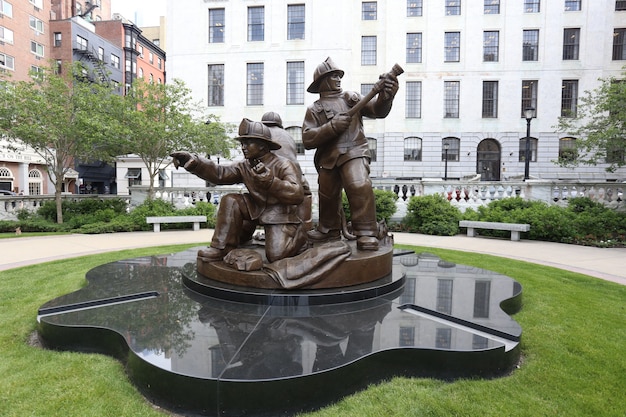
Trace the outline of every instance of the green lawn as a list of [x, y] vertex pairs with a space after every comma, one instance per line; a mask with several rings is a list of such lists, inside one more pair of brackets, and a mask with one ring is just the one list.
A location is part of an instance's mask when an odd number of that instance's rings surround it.
[[[428, 251], [448, 261], [494, 270], [514, 278], [523, 285], [523, 308], [515, 317], [523, 329], [521, 367], [508, 376], [489, 380], [478, 379], [450, 382], [428, 379], [397, 378], [371, 387], [306, 417], [345, 416], [365, 417], [414, 416], [626, 416], [626, 287], [575, 273], [491, 256], [428, 248], [414, 248], [417, 252]], [[129, 381], [120, 362], [103, 355], [48, 351], [29, 345], [28, 340], [34, 330], [37, 309], [48, 300], [75, 290], [85, 284], [84, 275], [91, 268], [114, 260], [182, 250], [191, 245], [126, 251], [59, 261], [0, 272], [0, 358], [0, 416], [116, 416], [163, 416], [168, 414], [148, 403]]]

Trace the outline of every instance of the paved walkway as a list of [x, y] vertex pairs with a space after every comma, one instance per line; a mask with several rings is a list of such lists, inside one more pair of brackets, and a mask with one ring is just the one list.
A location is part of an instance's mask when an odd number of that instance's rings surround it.
[[[395, 243], [458, 250], [499, 256], [551, 266], [584, 274], [626, 285], [626, 248], [601, 249], [597, 248], [537, 241], [523, 240], [515, 242], [509, 240], [480, 237], [471, 238], [461, 235], [451, 237], [401, 233], [394, 233]], [[198, 231], [185, 230], [179, 231], [116, 233], [110, 234], [88, 235], [75, 234], [69, 235], [0, 239], [0, 271], [17, 267], [67, 258], [127, 249], [155, 246], [195, 243], [202, 246], [209, 243], [213, 233], [212, 229], [202, 229]]]

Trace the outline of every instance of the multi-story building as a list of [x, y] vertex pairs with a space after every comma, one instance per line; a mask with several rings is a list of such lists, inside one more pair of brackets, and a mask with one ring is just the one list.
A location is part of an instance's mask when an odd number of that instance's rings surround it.
[[[141, 29], [117, 14], [111, 19], [110, 0], [81, 1], [75, 0], [54, 0], [47, 2], [40, 0], [0, 0], [0, 70], [16, 81], [28, 80], [31, 72], [55, 62], [60, 69], [80, 61], [93, 71], [94, 76], [119, 86], [119, 93], [123, 94], [132, 82], [139, 77], [156, 82], [165, 82], [165, 52], [143, 35]], [[0, 145], [0, 188], [18, 191], [28, 194], [43, 194], [52, 192], [53, 188], [46, 174], [45, 162], [32, 151], [16, 152], [10, 150], [4, 138]], [[63, 182], [63, 190], [67, 192], [96, 193], [117, 193], [117, 169], [102, 162], [84, 163], [77, 161], [76, 169], [69, 172]], [[141, 169], [141, 161], [137, 161], [132, 167]], [[127, 194], [127, 185], [124, 189]]]
[[[344, 89], [367, 93], [380, 74], [389, 71], [396, 62], [404, 68], [393, 109], [386, 119], [364, 121], [372, 153], [372, 177], [432, 178], [477, 178], [494, 181], [523, 178], [526, 156], [531, 178], [554, 179], [625, 180], [626, 168], [613, 173], [604, 172], [607, 165], [570, 169], [560, 167], [553, 162], [566, 155], [575, 139], [555, 130], [558, 117], [576, 114], [578, 102], [584, 91], [596, 88], [601, 77], [620, 76], [626, 59], [626, 2], [613, 0], [562, 0], [408, 1], [254, 0], [207, 0], [180, 7], [168, 0], [166, 17], [168, 24], [168, 76], [183, 79], [198, 98], [226, 122], [237, 123], [244, 117], [259, 120], [265, 111], [277, 111], [282, 117], [284, 124], [298, 142], [306, 107], [318, 98], [306, 92], [316, 66], [330, 56], [345, 72], [342, 83]], [[299, 147], [300, 160], [307, 175], [314, 175], [313, 152]], [[523, 110], [534, 107], [536, 116], [532, 119], [528, 153], [526, 148], [527, 124]]]

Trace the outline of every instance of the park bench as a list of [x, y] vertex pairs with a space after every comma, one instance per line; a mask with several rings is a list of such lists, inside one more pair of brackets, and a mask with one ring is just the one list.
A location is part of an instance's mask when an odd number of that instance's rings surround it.
[[506, 230], [511, 231], [511, 241], [520, 241], [520, 232], [526, 232], [530, 230], [530, 225], [528, 224], [505, 223], [497, 222], [473, 221], [461, 220], [463, 221], [459, 221], [459, 226], [467, 228], [467, 236], [472, 238], [475, 234], [474, 229]]
[[153, 228], [154, 232], [160, 232], [160, 225], [163, 223], [193, 223], [193, 230], [196, 231], [200, 230], [200, 222], [207, 223], [207, 216], [154, 216], [152, 217], [146, 217], [146, 222], [149, 224], [153, 224]]

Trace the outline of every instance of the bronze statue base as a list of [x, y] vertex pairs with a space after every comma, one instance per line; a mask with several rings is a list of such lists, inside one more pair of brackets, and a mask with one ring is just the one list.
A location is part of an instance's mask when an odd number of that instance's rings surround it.
[[[356, 241], [343, 241], [349, 246], [351, 253], [346, 259], [334, 268], [330, 270], [320, 279], [309, 285], [298, 286], [297, 289], [320, 289], [345, 287], [372, 282], [389, 275], [392, 271], [393, 253], [393, 239], [388, 237], [380, 241], [379, 249], [375, 251], [356, 250]], [[253, 271], [240, 271], [222, 261], [214, 262], [209, 262], [198, 256], [197, 261], [197, 272], [203, 276], [216, 281], [240, 286], [264, 289], [286, 289], [285, 285], [275, 278], [268, 267]], [[259, 252], [264, 257], [264, 245], [253, 245], [248, 248]]]

